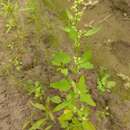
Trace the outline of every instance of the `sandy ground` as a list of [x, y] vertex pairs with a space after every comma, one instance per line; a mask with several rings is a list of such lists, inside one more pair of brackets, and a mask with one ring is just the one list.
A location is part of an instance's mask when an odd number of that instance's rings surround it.
[[5, 79], [1, 77], [0, 80], [0, 130], [21, 130], [23, 124], [26, 118], [30, 113], [28, 108], [27, 105], [28, 98], [24, 94], [20, 92]]

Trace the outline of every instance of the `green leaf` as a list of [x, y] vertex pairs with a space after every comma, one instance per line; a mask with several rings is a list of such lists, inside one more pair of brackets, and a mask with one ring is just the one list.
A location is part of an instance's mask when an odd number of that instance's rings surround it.
[[59, 89], [61, 91], [68, 91], [70, 88], [71, 87], [69, 82], [67, 80], [63, 79], [64, 80], [57, 81], [59, 82], [51, 83], [51, 87], [56, 88], [54, 89]]
[[110, 89], [114, 87], [116, 84], [117, 83], [111, 80], [109, 80], [110, 76], [105, 70], [102, 70], [100, 73], [99, 77], [97, 81], [97, 87], [100, 92], [105, 92], [105, 91]]
[[43, 130], [50, 130], [52, 127], [52, 125], [50, 125]]
[[68, 121], [72, 119], [73, 115], [73, 112], [69, 110], [64, 110], [64, 113], [58, 118], [60, 123], [61, 127], [64, 128], [68, 127]]
[[28, 129], [30, 130], [35, 130], [39, 129], [46, 124], [46, 120], [44, 119], [39, 119], [39, 120], [33, 123], [31, 128]]
[[76, 40], [78, 36], [78, 32], [76, 28], [77, 27], [71, 26], [67, 27], [63, 30], [66, 32], [67, 32], [71, 40], [76, 41]]
[[65, 76], [69, 75], [68, 74], [68, 69], [66, 68], [60, 68], [60, 67], [56, 70], [59, 71]]
[[92, 52], [88, 50], [89, 51], [87, 51], [83, 54], [81, 58], [83, 62], [84, 61], [85, 62], [86, 61], [90, 61], [92, 58]]
[[53, 96], [52, 98], [51, 96], [51, 101], [54, 103], [58, 104], [61, 103], [61, 98], [58, 96]]
[[90, 29], [89, 30], [84, 32], [84, 36], [89, 37], [95, 34], [100, 31], [101, 28], [99, 27], [94, 27]]
[[81, 118], [85, 117], [88, 118], [90, 113], [92, 112], [90, 111], [89, 107], [87, 107], [84, 105], [85, 106], [80, 108], [82, 109], [77, 109], [77, 115]]
[[94, 67], [92, 63], [88, 62], [83, 62], [85, 63], [80, 63], [79, 68], [82, 69], [80, 68], [87, 69], [93, 69]]
[[81, 96], [82, 94], [87, 92], [87, 89], [84, 76], [81, 76], [78, 84], [77, 85], [78, 91], [79, 89]]
[[52, 60], [52, 64], [57, 66], [61, 66], [63, 64], [64, 65], [69, 63], [71, 59], [69, 55], [63, 52], [56, 52], [53, 57]]
[[66, 121], [71, 120], [73, 116], [73, 112], [70, 110], [64, 110], [64, 112], [59, 118], [60, 121]]
[[96, 130], [96, 129], [92, 122], [88, 121], [84, 121], [83, 124], [83, 129], [86, 130]]
[[69, 20], [72, 20], [73, 18], [73, 16], [69, 10], [66, 10], [66, 13]]
[[70, 128], [70, 130], [83, 130], [82, 123], [77, 117], [73, 117], [72, 120], [72, 124]]
[[57, 112], [63, 109], [69, 105], [69, 102], [68, 101], [64, 101], [64, 102], [56, 106], [53, 111], [56, 112]]
[[42, 89], [39, 87], [38, 86], [35, 90], [35, 98], [40, 98], [42, 95]]
[[29, 93], [30, 94], [34, 94], [35, 98], [39, 98], [42, 97], [43, 93], [43, 88], [40, 82], [38, 81], [36, 81], [33, 85], [33, 82], [29, 80], [26, 84], [26, 86], [25, 90], [26, 88]]
[[71, 21], [73, 20], [73, 16], [70, 11], [69, 9], [64, 9], [66, 10], [62, 10], [60, 11], [60, 15], [61, 21], [62, 19], [64, 23], [65, 21], [66, 25], [70, 25]]
[[26, 121], [23, 126], [22, 129], [23, 130], [25, 130], [27, 127], [28, 125], [29, 127], [30, 121], [31, 120], [27, 121]]
[[70, 90], [66, 97], [66, 99], [69, 101], [73, 101], [71, 100], [75, 99], [76, 95], [74, 91], [72, 90]]
[[44, 111], [45, 111], [45, 109], [44, 105], [39, 103], [35, 103], [31, 102], [32, 106], [36, 108], [37, 109]]
[[93, 97], [89, 94], [81, 94], [80, 97], [80, 101], [83, 102], [84, 102], [91, 106], [96, 106], [96, 104], [92, 98]]
[[102, 84], [106, 87], [106, 84], [110, 76], [109, 74], [105, 73], [105, 74], [101, 76], [101, 80]]
[[86, 51], [81, 57], [79, 66], [80, 70], [81, 68], [88, 69], [93, 69], [94, 67], [92, 63], [89, 61], [92, 59], [92, 55], [91, 51]]
[[100, 79], [98, 77], [97, 82], [97, 87], [99, 91], [104, 92], [105, 92], [105, 87], [102, 83]]
[[66, 77], [68, 74], [68, 69], [61, 69], [61, 73], [63, 73]]
[[46, 113], [47, 115], [48, 113], [48, 115], [52, 121], [55, 121], [55, 118], [52, 111], [49, 109], [51, 108], [47, 108]]

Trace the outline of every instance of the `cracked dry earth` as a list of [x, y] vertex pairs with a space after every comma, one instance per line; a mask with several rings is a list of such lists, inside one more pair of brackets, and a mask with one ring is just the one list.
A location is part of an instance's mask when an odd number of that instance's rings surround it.
[[29, 114], [30, 113], [28, 108], [27, 105], [27, 96], [26, 96], [20, 92], [9, 83], [8, 83], [7, 79], [1, 78], [0, 79], [0, 130], [20, 130], [21, 127], [22, 129], [22, 125], [24, 121]]

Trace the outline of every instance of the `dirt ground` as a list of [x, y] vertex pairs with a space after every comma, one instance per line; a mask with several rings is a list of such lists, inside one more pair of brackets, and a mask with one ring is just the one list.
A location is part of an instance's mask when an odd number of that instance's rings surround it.
[[[130, 77], [130, 12], [130, 4], [129, 0], [124, 1], [122, 0], [101, 0], [98, 4], [91, 8], [87, 9], [83, 18], [81, 22], [81, 28], [84, 23], [92, 23], [95, 25], [101, 26], [101, 31], [91, 38], [87, 39], [83, 39], [82, 44], [83, 48], [88, 47], [92, 49], [93, 55], [93, 62], [97, 68], [104, 67], [108, 68], [113, 77], [117, 82], [117, 86], [114, 88], [112, 93], [108, 93], [102, 97], [98, 95], [99, 100], [97, 100], [98, 107], [97, 110], [100, 114], [104, 115], [100, 119], [96, 117], [95, 113], [92, 118], [93, 122], [96, 124], [97, 130], [130, 130], [130, 88], [126, 88], [122, 79], [117, 76], [117, 74], [121, 73]], [[36, 42], [34, 33], [30, 33], [25, 42], [21, 43], [17, 42], [17, 36], [13, 33], [7, 36], [4, 31], [3, 26], [4, 23], [2, 19], [0, 19], [0, 59], [0, 130], [21, 130], [25, 120], [30, 116], [31, 111], [28, 104], [29, 104], [30, 99], [25, 92], [21, 89], [22, 85], [17, 81], [30, 80], [39, 81], [44, 84], [48, 84], [48, 82], [53, 81], [55, 77], [55, 74], [51, 72], [51, 67], [46, 65], [46, 55], [58, 47], [56, 44], [52, 45], [51, 41], [61, 44], [61, 48], [67, 49], [71, 54], [71, 49], [67, 48], [68, 41], [65, 34], [58, 31], [52, 29], [56, 26], [62, 25], [62, 21], [60, 21], [54, 12], [49, 11], [45, 8], [46, 16], [44, 18], [50, 21], [55, 21], [54, 25], [48, 32], [43, 35], [39, 44], [35, 44]], [[9, 59], [14, 59], [18, 57], [20, 58], [23, 64], [22, 69], [20, 72], [15, 69], [21, 65], [13, 62], [16, 65], [12, 65]], [[95, 84], [95, 75], [92, 71], [89, 76], [89, 71], [88, 74], [89, 83], [92, 89]], [[110, 113], [109, 117], [105, 115], [106, 110], [105, 107], [107, 106], [110, 108], [106, 111]], [[100, 111], [104, 111], [104, 113], [100, 113]], [[58, 35], [58, 38], [55, 36]], [[54, 31], [51, 33], [52, 30]], [[63, 45], [66, 44], [66, 46]]]
[[3, 130], [20, 130], [22, 128], [22, 124], [23, 124], [27, 116], [28, 117], [30, 113], [28, 106], [27, 108], [27, 103], [28, 99], [27, 96], [26, 96], [22, 93], [15, 89], [14, 86], [13, 87], [10, 83], [6, 83], [8, 82], [6, 79], [2, 78], [0, 78], [0, 87], [1, 85], [0, 90], [0, 121], [1, 119], [0, 125], [0, 129]]

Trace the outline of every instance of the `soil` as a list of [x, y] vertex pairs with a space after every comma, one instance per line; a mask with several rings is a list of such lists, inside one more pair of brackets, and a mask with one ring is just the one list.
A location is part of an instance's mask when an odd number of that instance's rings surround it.
[[[93, 53], [93, 62], [97, 70], [84, 72], [93, 95], [93, 96], [97, 103], [97, 109], [92, 111], [99, 114], [92, 114], [92, 121], [96, 124], [97, 130], [130, 130], [130, 88], [126, 89], [124, 86], [124, 81], [118, 77], [117, 78], [117, 73], [121, 73], [130, 77], [130, 27], [130, 4], [129, 0], [100, 0], [98, 4], [91, 8], [87, 9], [83, 18], [81, 22], [81, 28], [84, 23], [91, 23], [95, 25], [101, 26], [101, 30], [97, 34], [92, 37], [87, 39], [83, 39], [82, 44], [82, 48], [90, 48]], [[43, 23], [43, 29], [44, 33], [36, 36], [35, 30], [31, 25], [24, 31], [27, 32], [20, 35], [21, 41], [18, 41], [16, 31], [9, 34], [5, 33], [4, 26], [4, 20], [0, 18], [0, 61], [0, 130], [21, 130], [25, 120], [31, 115], [31, 110], [28, 104], [29, 104], [30, 99], [27, 95], [27, 93], [22, 90], [23, 85], [20, 83], [23, 81], [30, 80], [35, 81], [39, 81], [47, 86], [51, 81], [55, 81], [58, 77], [59, 78], [55, 72], [53, 72], [53, 68], [47, 64], [47, 59], [49, 60], [53, 51], [57, 50], [58, 45], [59, 47], [71, 53], [70, 41], [69, 41], [64, 33], [60, 31], [60, 27], [63, 25], [63, 21], [56, 15], [56, 12], [50, 10], [46, 7], [42, 8], [44, 13], [43, 19], [49, 23]], [[106, 67], [110, 72], [113, 78], [117, 83], [117, 87], [114, 88], [112, 92], [106, 93], [102, 96], [97, 94], [96, 83], [96, 71], [101, 67]], [[59, 8], [68, 6], [65, 2], [57, 1]], [[19, 58], [21, 63], [16, 64], [14, 59]], [[104, 112], [107, 112], [111, 115], [105, 115]], [[39, 42], [35, 39], [40, 37]], [[50, 23], [49, 30], [47, 27]], [[20, 67], [20, 71], [16, 70]], [[106, 111], [106, 106], [109, 108]], [[56, 10], [60, 11], [59, 9]]]
[[24, 94], [23, 93], [18, 91], [12, 84], [13, 83], [9, 83], [8, 79], [2, 78], [1, 76], [0, 81], [0, 129], [3, 130], [20, 130], [22, 127], [25, 121], [30, 114], [30, 111], [28, 107], [27, 106], [28, 97]]

